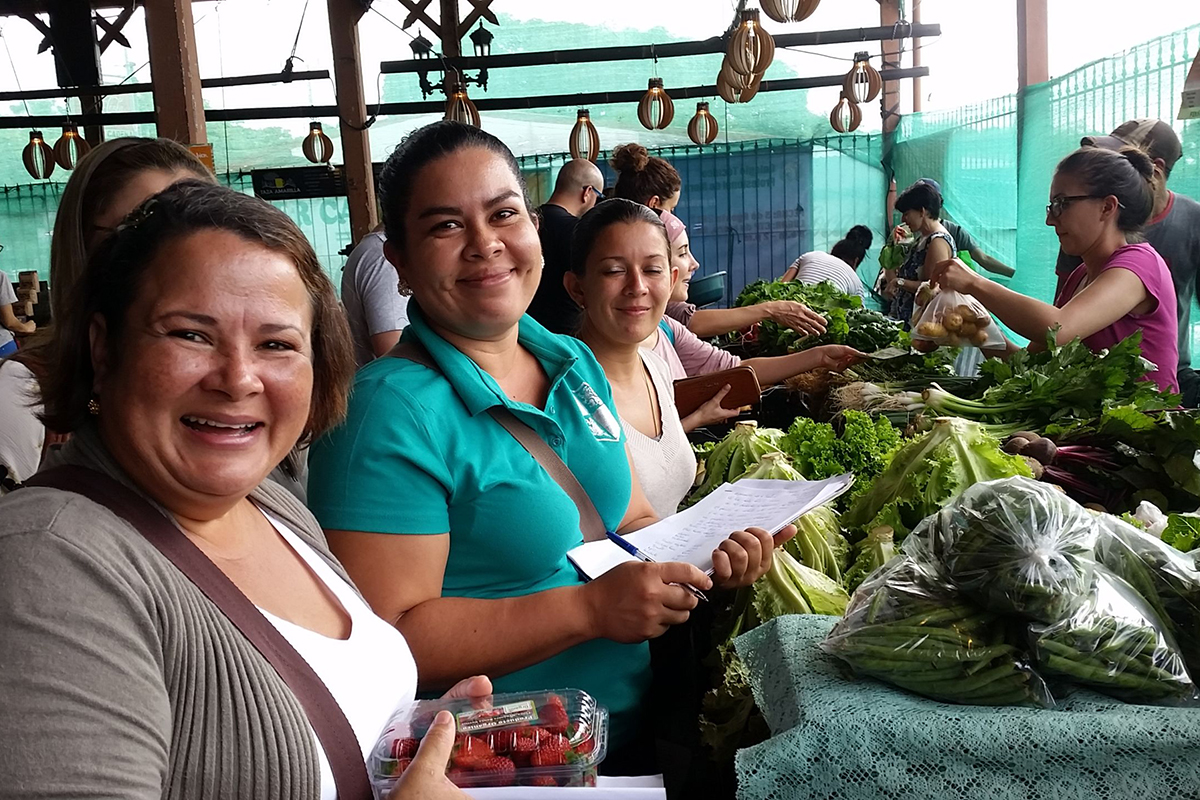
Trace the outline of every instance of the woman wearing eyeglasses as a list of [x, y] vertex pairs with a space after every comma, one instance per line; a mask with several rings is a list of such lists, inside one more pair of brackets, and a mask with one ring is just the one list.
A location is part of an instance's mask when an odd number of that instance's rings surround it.
[[1161, 367], [1146, 374], [1165, 391], [1177, 391], [1175, 368], [1178, 360], [1176, 298], [1170, 271], [1160, 255], [1140, 238], [1140, 230], [1151, 214], [1153, 163], [1144, 151], [1130, 147], [1117, 152], [1096, 148], [1081, 148], [1059, 162], [1051, 186], [1046, 224], [1055, 228], [1063, 252], [1083, 258], [1083, 263], [1068, 277], [1053, 305], [1014, 292], [980, 276], [952, 258], [936, 267], [930, 278], [944, 288], [972, 294], [1009, 328], [1030, 340], [1030, 349], [1043, 349], [1047, 333], [1057, 327], [1057, 341], [1064, 344], [1078, 337], [1093, 350], [1106, 349], [1141, 330], [1143, 357]]

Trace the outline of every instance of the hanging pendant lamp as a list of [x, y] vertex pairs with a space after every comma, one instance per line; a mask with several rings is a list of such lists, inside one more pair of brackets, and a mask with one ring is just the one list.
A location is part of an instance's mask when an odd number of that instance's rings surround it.
[[600, 145], [598, 133], [590, 118], [589, 109], [578, 109], [576, 122], [570, 133], [569, 146], [569, 151], [573, 159], [585, 159], [594, 163], [600, 151]]
[[456, 77], [451, 84], [451, 89], [445, 105], [445, 120], [458, 122], [476, 127], [481, 127], [481, 121], [479, 113], [475, 105], [468, 96], [465, 85]]
[[25, 168], [32, 177], [37, 180], [48, 179], [53, 172], [55, 167], [54, 151], [44, 140], [41, 131], [33, 130], [30, 133], [30, 141], [23, 150], [22, 157]]
[[641, 124], [649, 130], [661, 130], [667, 128], [673, 119], [673, 102], [663, 87], [663, 80], [657, 76], [648, 80], [648, 89], [638, 104], [638, 117]]
[[716, 138], [718, 134], [718, 123], [714, 116], [709, 112], [709, 102], [698, 102], [696, 113], [689, 123], [688, 128], [688, 136], [696, 145], [704, 145], [711, 144]]
[[322, 123], [313, 120], [310, 124], [310, 131], [304, 140], [302, 147], [303, 153], [308, 160], [315, 164], [328, 164], [332, 158], [334, 150], [332, 141], [323, 131]]
[[798, 22], [802, 21], [811, 15], [816, 9], [821, 0], [761, 0], [762, 11], [775, 21], [783, 23]]
[[837, 104], [830, 114], [830, 123], [832, 128], [839, 133], [854, 132], [862, 122], [862, 113], [860, 107], [855, 103], [843, 92]]
[[853, 102], [860, 105], [875, 100], [878, 96], [882, 88], [882, 80], [880, 74], [869, 62], [869, 54], [865, 52], [857, 52], [855, 56], [854, 65], [845, 77], [843, 87], [845, 92]]
[[718, 94], [728, 103], [746, 103], [753, 99], [760, 87], [761, 81], [761, 75], [752, 76], [737, 76], [748, 82], [743, 86], [738, 86], [719, 77], [717, 82]]
[[70, 123], [63, 126], [62, 135], [53, 148], [55, 160], [63, 169], [70, 170], [74, 168], [83, 157], [90, 151], [91, 147], [83, 137], [79, 135], [76, 125]]
[[773, 39], [769, 33], [761, 27], [759, 20], [759, 11], [755, 9], [747, 9], [742, 12], [741, 21], [730, 37], [727, 53], [727, 61], [733, 70], [744, 75], [763, 74], [772, 63], [775, 47]]

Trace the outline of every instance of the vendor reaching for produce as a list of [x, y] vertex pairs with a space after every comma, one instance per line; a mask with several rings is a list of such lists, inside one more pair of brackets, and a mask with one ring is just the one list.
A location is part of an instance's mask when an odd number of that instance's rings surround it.
[[[539, 284], [542, 249], [513, 153], [495, 137], [472, 126], [442, 121], [416, 130], [393, 151], [381, 176], [387, 255], [411, 295], [410, 321], [398, 352], [368, 364], [357, 375], [346, 422], [313, 446], [310, 502], [331, 544], [374, 611], [400, 629], [413, 650], [422, 688], [441, 688], [472, 674], [494, 675], [497, 692], [573, 686], [591, 693], [611, 714], [610, 748], [604, 769], [617, 773], [652, 769], [653, 744], [639, 741], [641, 714], [650, 677], [648, 640], [687, 620], [697, 596], [680, 585], [738, 587], [750, 584], [770, 568], [773, 541], [765, 531], [735, 532], [715, 550], [713, 579], [688, 563], [626, 563], [584, 584], [565, 555], [582, 541], [579, 509], [591, 504], [609, 531], [628, 532], [657, 519], [632, 472], [608, 381], [592, 353], [579, 340], [550, 333], [524, 314]], [[548, 447], [584, 489], [577, 505], [516, 437], [528, 435]]]
[[1142, 353], [1157, 368], [1146, 375], [1165, 391], [1175, 391], [1178, 350], [1175, 289], [1167, 265], [1151, 245], [1139, 241], [1139, 234], [1153, 207], [1152, 179], [1154, 164], [1143, 151], [1130, 147], [1117, 152], [1095, 148], [1081, 148], [1059, 163], [1051, 185], [1046, 224], [1054, 227], [1064, 253], [1081, 256], [1083, 263], [1069, 276], [1053, 305], [1016, 293], [973, 272], [955, 259], [948, 259], [933, 269], [930, 279], [945, 289], [972, 295], [1009, 328], [1031, 340], [1030, 349], [1040, 349], [1048, 332], [1057, 328], [1057, 341], [1062, 344], [1079, 337], [1093, 352], [1112, 347], [1136, 331], [1142, 330]]
[[940, 222], [941, 196], [934, 188], [925, 183], [916, 183], [900, 194], [896, 202], [896, 210], [901, 212], [903, 222], [917, 237], [886, 293], [891, 299], [889, 315], [908, 326], [913, 311], [916, 293], [922, 282], [928, 280], [935, 266], [952, 257], [956, 251], [956, 243]]
[[660, 216], [667, 230], [671, 249], [672, 266], [680, 271], [666, 308], [666, 314], [684, 325], [698, 337], [711, 337], [745, 329], [757, 323], [769, 320], [804, 335], [820, 335], [826, 331], [826, 319], [802, 303], [791, 300], [771, 300], [743, 307], [700, 309], [687, 302], [690, 282], [700, 265], [692, 253], [685, 224], [671, 212], [662, 212]]

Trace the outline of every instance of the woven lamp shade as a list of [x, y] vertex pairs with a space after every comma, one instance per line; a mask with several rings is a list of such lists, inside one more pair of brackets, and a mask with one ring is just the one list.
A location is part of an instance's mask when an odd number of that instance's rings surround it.
[[854, 65], [846, 75], [843, 86], [846, 95], [856, 104], [868, 103], [876, 99], [880, 94], [882, 87], [882, 80], [878, 71], [870, 64], [868, 52], [860, 52], [855, 55]]
[[481, 128], [481, 120], [478, 110], [467, 94], [466, 87], [460, 83], [454, 83], [446, 102], [444, 119], [451, 121], [455, 121]]
[[573, 159], [584, 159], [595, 163], [600, 151], [600, 145], [598, 133], [590, 118], [589, 109], [579, 109], [577, 113], [577, 120], [570, 134], [569, 145], [569, 150]]
[[647, 91], [639, 102], [638, 107], [638, 117], [641, 124], [649, 130], [661, 130], [667, 128], [673, 119], [674, 109], [672, 100], [663, 88], [663, 82], [661, 78], [649, 78]]
[[844, 92], [830, 114], [830, 123], [832, 128], [839, 133], [845, 133], [855, 131], [860, 125], [862, 121], [862, 113], [860, 107], [851, 100]]
[[41, 131], [33, 130], [30, 134], [30, 140], [22, 152], [22, 161], [28, 173], [36, 180], [48, 179], [54, 171], [55, 163], [54, 151], [44, 140]]
[[718, 134], [718, 125], [717, 121], [710, 112], [708, 102], [698, 102], [696, 113], [689, 123], [688, 128], [689, 139], [698, 145], [704, 145], [711, 144], [716, 138]]
[[77, 127], [73, 124], [63, 125], [62, 135], [54, 146], [54, 157], [58, 165], [67, 170], [73, 169], [83, 157], [90, 151], [91, 147], [83, 137], [78, 134]]
[[310, 123], [310, 132], [303, 142], [302, 150], [306, 158], [311, 162], [317, 164], [328, 164], [333, 156], [334, 148], [331, 139], [325, 134], [321, 123], [314, 121]]
[[772, 63], [775, 47], [773, 37], [759, 24], [759, 12], [756, 8], [742, 11], [741, 22], [731, 35], [728, 46], [726, 60], [732, 70], [743, 75], [763, 74]]
[[763, 12], [773, 20], [783, 23], [800, 22], [810, 16], [818, 6], [821, 0], [761, 0], [760, 4]]
[[758, 93], [761, 81], [761, 75], [745, 76], [737, 76], [745, 81], [745, 86], [739, 86], [724, 79], [724, 73], [718, 77], [717, 86], [719, 95], [728, 103], [747, 103]]

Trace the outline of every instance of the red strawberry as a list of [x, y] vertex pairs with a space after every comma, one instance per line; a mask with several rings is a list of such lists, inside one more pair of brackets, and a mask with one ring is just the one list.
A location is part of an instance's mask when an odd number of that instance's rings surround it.
[[590, 736], [578, 744], [575, 748], [575, 751], [581, 755], [588, 755], [594, 750], [595, 744], [595, 739]]
[[397, 777], [401, 776], [412, 762], [412, 758], [408, 757], [402, 757], [397, 760], [392, 776]]
[[556, 779], [550, 776], [536, 776], [528, 781], [528, 785], [536, 787], [557, 787], [558, 783]]
[[419, 740], [411, 737], [398, 739], [393, 741], [392, 748], [392, 758], [407, 758], [411, 759], [416, 753], [419, 746]]
[[470, 771], [455, 767], [448, 770], [446, 776], [451, 782], [458, 786], [468, 785], [472, 779], [472, 774]]
[[466, 769], [477, 769], [480, 762], [495, 756], [493, 749], [483, 739], [467, 735], [457, 742], [452, 753], [451, 760], [454, 765]]
[[512, 751], [516, 737], [516, 731], [511, 729], [505, 729], [489, 734], [489, 742], [495, 753], [501, 755], [506, 755]]
[[530, 767], [537, 767], [561, 766], [567, 763], [565, 750], [554, 747], [541, 747], [530, 756]]
[[479, 761], [474, 771], [473, 776], [492, 785], [509, 785], [515, 780], [515, 765], [512, 760], [499, 756], [493, 756]]
[[539, 723], [549, 731], [559, 734], [565, 733], [570, 723], [570, 720], [562, 700], [558, 695], [551, 695], [546, 704], [539, 708]]

